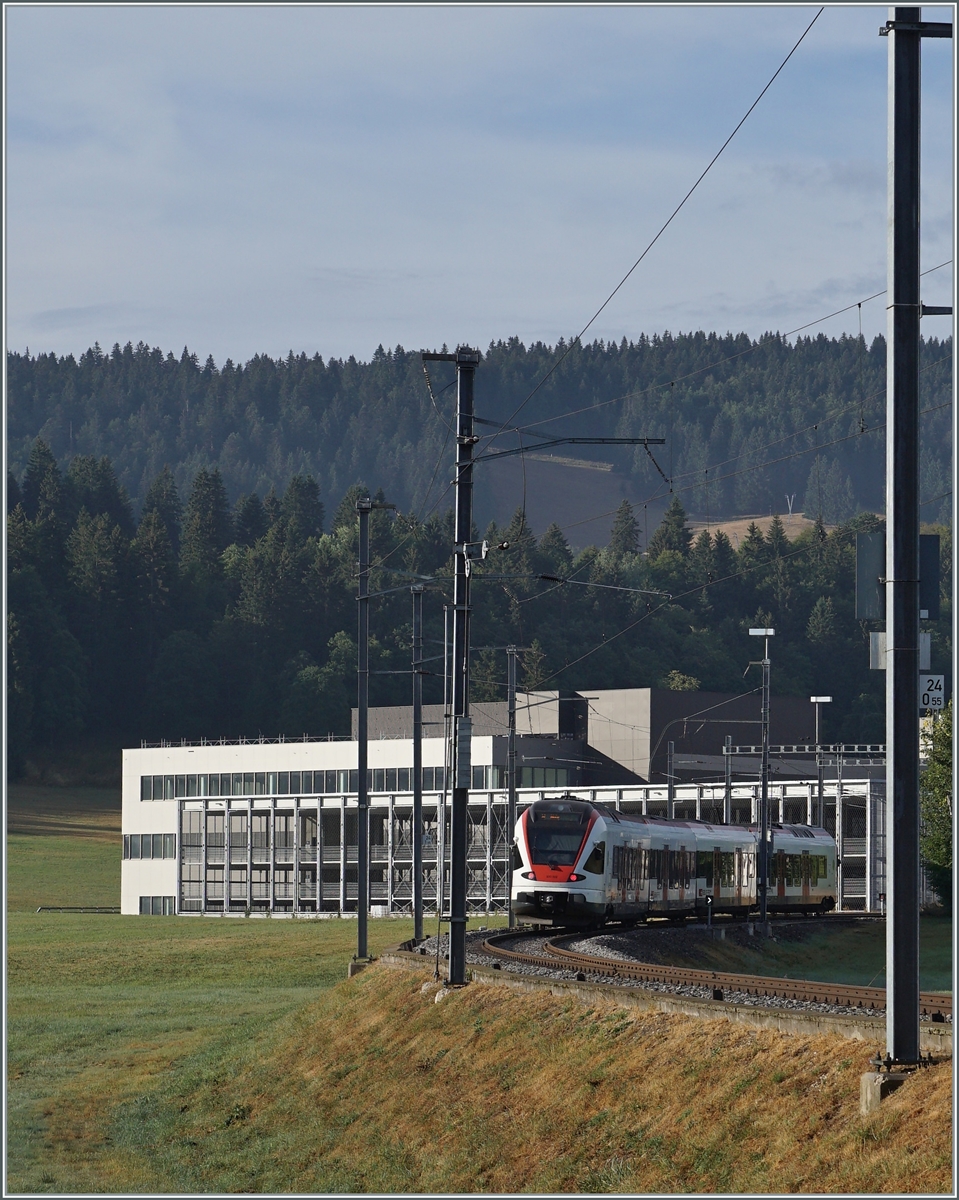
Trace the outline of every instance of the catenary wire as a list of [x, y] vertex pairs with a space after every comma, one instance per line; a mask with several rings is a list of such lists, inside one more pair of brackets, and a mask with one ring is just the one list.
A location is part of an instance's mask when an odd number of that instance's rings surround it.
[[[863, 436], [858, 429], [854, 432], [831, 441], [817, 444], [776, 459], [753, 464], [742, 469], [713, 477], [713, 482], [719, 482], [754, 470], [758, 470], [816, 452], [854, 437]], [[804, 433], [816, 431], [824, 423], [835, 420], [856, 408], [858, 404], [854, 402], [827, 415], [817, 422], [765, 445], [760, 449], [767, 450]], [[613, 509], [561, 527], [562, 532], [613, 515], [619, 510]], [[952, 400], [921, 410], [919, 416], [926, 415], [950, 406]], [[742, 458], [742, 453], [708, 466], [710, 471]], [[694, 483], [673, 489], [675, 494], [695, 490], [701, 484]], [[951, 355], [936, 360], [922, 368], [920, 373], [950, 360]], [[882, 422], [863, 431], [866, 436], [884, 429], [886, 423]], [[694, 471], [680, 473], [676, 478], [682, 479], [700, 472], [698, 468]], [[880, 389], [864, 399], [869, 400], [883, 394], [886, 389]], [[645, 503], [656, 498], [654, 494], [646, 499]]]
[[[579, 415], [626, 400], [638, 398], [656, 391], [663, 390], [753, 353], [771, 338], [785, 339], [839, 315], [886, 294], [885, 289], [784, 333], [764, 335], [747, 348], [683, 375], [666, 381], [581, 408], [535, 421], [523, 428], [533, 430], [542, 425], [566, 418]], [[921, 273], [925, 276], [951, 264], [953, 260], [947, 260]]]
[[[519, 412], [554, 373], [625, 284], [684, 206], [751, 114], [789, 61], [824, 10], [824, 5], [817, 12], [785, 58], [744, 115], [677, 206], [624, 276], [591, 317], [575, 339], [571, 341], [565, 351], [540, 380], [510, 416], [504, 426], [511, 424]], [[500, 433], [494, 433], [483, 449], [488, 450]]]

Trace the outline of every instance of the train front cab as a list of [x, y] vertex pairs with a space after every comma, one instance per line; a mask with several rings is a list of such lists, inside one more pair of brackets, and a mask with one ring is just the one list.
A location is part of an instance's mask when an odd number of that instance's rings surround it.
[[566, 796], [534, 802], [517, 821], [512, 876], [512, 908], [515, 916], [530, 923], [583, 926], [601, 923], [606, 914], [605, 880], [607, 848], [599, 812], [588, 802]]

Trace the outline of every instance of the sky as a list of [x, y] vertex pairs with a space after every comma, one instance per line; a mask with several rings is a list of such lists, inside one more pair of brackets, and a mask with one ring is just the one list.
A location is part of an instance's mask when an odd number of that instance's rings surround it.
[[[222, 361], [293, 352], [369, 360], [378, 345], [414, 349], [517, 338], [550, 343], [579, 333], [634, 263], [762, 90], [818, 10], [816, 6], [711, 5], [49, 6], [11, 4], [5, 15], [5, 334], [7, 349], [66, 354], [133, 341]], [[828, 6], [715, 166], [585, 336], [607, 340], [669, 331], [787, 332], [885, 288], [887, 40], [878, 36], [886, 6]], [[953, 41], [923, 42], [922, 265], [926, 270], [954, 258]], [[951, 304], [954, 274], [948, 265], [923, 280], [926, 304]], [[882, 297], [860, 309], [867, 339], [886, 330]], [[859, 308], [810, 330], [858, 333]], [[950, 319], [929, 317], [922, 333], [946, 337]], [[952, 8], [924, 8], [924, 20], [952, 20]]]

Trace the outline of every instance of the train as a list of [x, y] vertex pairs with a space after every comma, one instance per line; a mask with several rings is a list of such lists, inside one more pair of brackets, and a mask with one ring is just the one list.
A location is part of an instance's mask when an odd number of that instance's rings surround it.
[[[739, 826], [629, 814], [567, 794], [533, 802], [517, 819], [512, 855], [511, 899], [514, 916], [527, 922], [569, 927], [598, 927], [609, 921], [632, 923], [652, 917], [682, 918], [722, 913], [744, 918], [759, 905], [759, 826]], [[775, 823], [770, 828], [768, 862], [767, 911], [775, 913], [826, 913], [837, 903], [837, 849], [835, 839], [823, 828]]]

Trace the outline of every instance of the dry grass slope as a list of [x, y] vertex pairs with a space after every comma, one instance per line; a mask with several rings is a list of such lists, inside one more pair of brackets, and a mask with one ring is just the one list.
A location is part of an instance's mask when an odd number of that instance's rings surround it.
[[[828, 1037], [796, 1038], [749, 1030], [721, 1020], [702, 1023], [671, 1015], [628, 1012], [611, 1005], [589, 1009], [543, 994], [534, 997], [479, 983], [449, 994], [437, 1005], [429, 975], [374, 968], [269, 1027], [230, 1056], [180, 1072], [173, 1087], [163, 1079], [169, 1049], [130, 1057], [130, 1086], [104, 1106], [94, 1073], [77, 1080], [47, 1117], [51, 1158], [74, 1173], [94, 1157], [101, 1189], [177, 1191], [503, 1192], [948, 1193], [951, 1189], [951, 1064], [940, 1064], [913, 1077], [870, 1119], [859, 1116], [859, 1076], [873, 1047]], [[186, 1038], [178, 1053], [188, 1059], [193, 1046]]]

